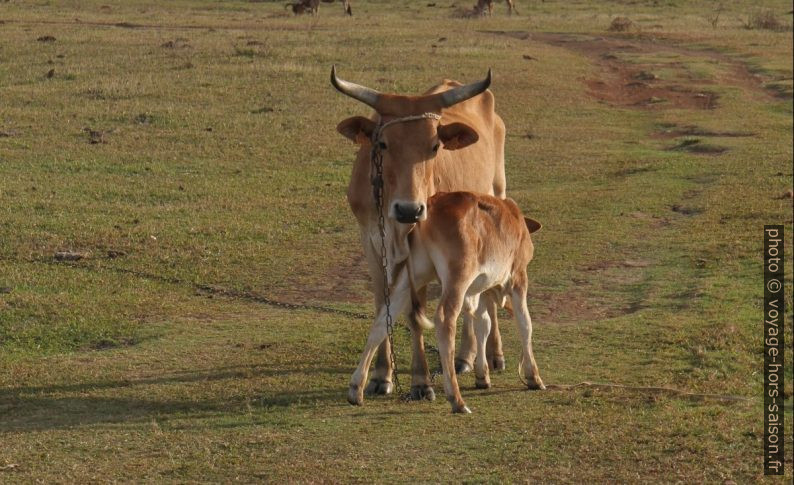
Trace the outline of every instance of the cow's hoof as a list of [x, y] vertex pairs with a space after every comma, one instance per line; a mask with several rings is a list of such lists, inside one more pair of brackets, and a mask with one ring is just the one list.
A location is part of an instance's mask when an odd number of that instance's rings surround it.
[[359, 406], [363, 404], [363, 396], [359, 389], [358, 385], [351, 385], [349, 389], [347, 400], [351, 405], [355, 405]]
[[503, 371], [505, 368], [505, 361], [504, 356], [496, 356], [491, 359], [491, 366], [492, 370], [497, 371]]
[[478, 389], [488, 389], [492, 386], [491, 385], [490, 381], [487, 379], [482, 379], [476, 378], [475, 381], [475, 387]]
[[370, 381], [365, 390], [365, 394], [370, 396], [377, 395], [387, 395], [393, 393], [393, 383], [383, 380], [374, 378], [370, 380]]
[[471, 364], [470, 364], [464, 360], [460, 359], [456, 359], [455, 362], [455, 370], [456, 374], [461, 374], [472, 371], [472, 367]]
[[462, 406], [453, 406], [452, 410], [453, 414], [471, 414], [471, 410], [465, 405], [460, 405]]
[[545, 390], [546, 388], [541, 379], [539, 376], [535, 376], [534, 378], [530, 378], [527, 383], [527, 386], [529, 390]]
[[416, 385], [411, 387], [410, 398], [415, 401], [426, 400], [431, 401], [435, 401], [435, 396], [434, 389], [427, 385]]

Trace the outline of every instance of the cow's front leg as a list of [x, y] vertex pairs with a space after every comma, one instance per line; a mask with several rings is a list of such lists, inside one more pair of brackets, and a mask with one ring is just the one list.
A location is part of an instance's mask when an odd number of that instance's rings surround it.
[[[393, 391], [392, 376], [391, 353], [388, 340], [384, 339], [378, 347], [373, 376], [366, 388], [366, 395], [384, 395], [389, 394]], [[384, 294], [383, 269], [379, 253], [372, 244], [371, 238], [366, 234], [362, 233], [362, 240], [373, 286], [375, 309], [376, 315], [380, 314], [384, 306]], [[399, 313], [391, 309], [392, 318]]]
[[366, 395], [385, 395], [393, 392], [392, 374], [391, 351], [390, 345], [388, 339], [385, 339], [379, 346], [377, 350], [377, 357], [375, 363], [375, 367], [372, 378], [366, 388]]
[[482, 299], [486, 305], [491, 329], [487, 339], [486, 352], [488, 365], [490, 370], [501, 371], [505, 369], [505, 361], [503, 352], [502, 341], [499, 329], [498, 320], [498, 310], [501, 296], [492, 290], [490, 290], [482, 295]]
[[[374, 344], [378, 351], [373, 378], [366, 387], [365, 391], [367, 395], [380, 395], [393, 393], [392, 373], [391, 348], [387, 337], [386, 308], [382, 303], [377, 312], [378, 318], [371, 329], [370, 338], [374, 332], [382, 339]], [[393, 326], [397, 325], [397, 316], [405, 311], [410, 300], [410, 286], [408, 280], [408, 273], [404, 269], [399, 271], [395, 285], [390, 291], [390, 304], [389, 313], [392, 318]], [[357, 387], [356, 392], [359, 392], [360, 387], [366, 379], [372, 356], [371, 354], [362, 375], [359, 375], [368, 349], [371, 343], [368, 339], [367, 347], [354, 377], [351, 381], [351, 388], [350, 392], [352, 395], [354, 383]], [[357, 377], [360, 381], [353, 382]]]
[[385, 317], [385, 312], [381, 312], [376, 318], [372, 326], [363, 352], [358, 366], [351, 378], [349, 387], [348, 398], [349, 403], [355, 405], [359, 405], [363, 404], [363, 399], [364, 389], [363, 385], [367, 378], [368, 371], [376, 350], [386, 340], [387, 332]]
[[412, 338], [412, 358], [411, 375], [412, 379], [410, 396], [412, 400], [421, 400], [425, 399], [431, 401], [435, 400], [435, 394], [432, 386], [425, 353], [422, 327], [419, 320], [425, 317], [423, 313], [426, 302], [426, 286], [417, 292], [417, 301], [412, 302], [412, 308], [408, 315], [408, 319]]

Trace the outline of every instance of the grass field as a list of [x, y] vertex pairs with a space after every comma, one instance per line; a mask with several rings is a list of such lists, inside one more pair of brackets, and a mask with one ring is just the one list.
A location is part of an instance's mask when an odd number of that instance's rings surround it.
[[[460, 19], [452, 2], [353, 0], [353, 18], [343, 16], [341, 4], [322, 4], [319, 18], [289, 16], [282, 2], [208, 1], [13, 1], [0, 3], [0, 482], [373, 482], [617, 482], [750, 483], [762, 479], [762, 225], [786, 224], [787, 460], [786, 484], [792, 479], [792, 257], [792, 2], [517, 0], [519, 16], [508, 17], [501, 3], [490, 19]], [[589, 387], [528, 393], [514, 371], [520, 349], [514, 322], [502, 317], [508, 371], [492, 376], [492, 390], [475, 390], [473, 375], [461, 377], [462, 394], [475, 414], [453, 417], [445, 400], [406, 404], [392, 397], [369, 398], [361, 408], [346, 404], [347, 385], [368, 332], [372, 304], [355, 223], [344, 197], [355, 148], [334, 129], [339, 120], [368, 111], [329, 86], [332, 63], [343, 77], [386, 92], [419, 93], [444, 78], [473, 82], [493, 67], [497, 109], [507, 125], [507, 193], [543, 225], [529, 273], [536, 356], [545, 384], [608, 383], [742, 397], [732, 402], [637, 389]], [[408, 382], [408, 334], [399, 329], [395, 345], [403, 383]], [[781, 25], [775, 30], [753, 23], [768, 11]], [[608, 30], [618, 15], [633, 21], [624, 33]], [[65, 250], [83, 256], [77, 261], [55, 260]], [[295, 310], [272, 302], [309, 304]]]

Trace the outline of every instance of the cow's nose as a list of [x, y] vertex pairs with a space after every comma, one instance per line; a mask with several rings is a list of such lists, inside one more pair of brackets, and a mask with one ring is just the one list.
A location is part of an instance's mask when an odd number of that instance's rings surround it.
[[394, 207], [395, 211], [395, 216], [398, 222], [403, 223], [415, 223], [420, 219], [424, 212], [425, 208], [424, 204], [412, 203], [395, 203]]

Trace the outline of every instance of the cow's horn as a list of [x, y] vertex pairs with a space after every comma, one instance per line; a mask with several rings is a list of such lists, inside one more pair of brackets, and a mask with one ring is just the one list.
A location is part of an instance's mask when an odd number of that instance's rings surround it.
[[339, 78], [336, 75], [335, 65], [333, 64], [331, 74], [331, 83], [337, 90], [344, 94], [364, 103], [373, 108], [377, 109], [377, 106], [380, 95], [377, 91]]
[[491, 69], [489, 68], [486, 78], [480, 81], [452, 89], [444, 92], [440, 94], [441, 107], [446, 108], [471, 98], [485, 91], [490, 85], [492, 77]]

